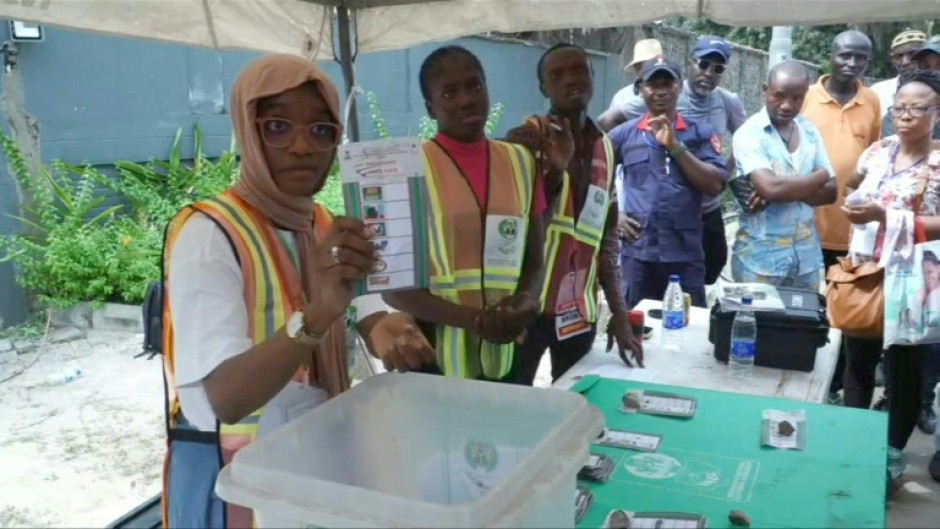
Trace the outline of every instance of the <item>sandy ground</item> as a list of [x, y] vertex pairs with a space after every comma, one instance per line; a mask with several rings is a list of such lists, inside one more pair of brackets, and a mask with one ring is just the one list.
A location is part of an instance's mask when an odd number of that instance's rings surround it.
[[[164, 443], [161, 366], [158, 360], [132, 359], [140, 349], [141, 335], [91, 332], [88, 338], [47, 346], [35, 364], [21, 375], [0, 385], [0, 527], [103, 527], [159, 492]], [[906, 451], [911, 458], [904, 489], [888, 508], [889, 527], [937, 527], [940, 508], [940, 486], [925, 474], [926, 464], [933, 452], [932, 438], [916, 431]], [[49, 386], [47, 376], [65, 366], [81, 366], [83, 376], [65, 385]], [[37, 353], [20, 355], [15, 363], [0, 365], [0, 381], [33, 361]], [[550, 386], [550, 363], [545, 355], [535, 385]]]
[[[87, 339], [47, 346], [35, 364], [21, 375], [0, 385], [0, 460], [4, 461], [0, 481], [0, 527], [101, 527], [110, 523], [159, 491], [164, 446], [161, 366], [158, 358], [150, 360], [132, 358], [140, 349], [142, 335], [92, 332]], [[64, 365], [83, 368], [83, 376], [65, 385], [49, 386], [46, 378]], [[0, 380], [36, 359], [36, 353], [19, 355], [16, 363], [0, 366]]]

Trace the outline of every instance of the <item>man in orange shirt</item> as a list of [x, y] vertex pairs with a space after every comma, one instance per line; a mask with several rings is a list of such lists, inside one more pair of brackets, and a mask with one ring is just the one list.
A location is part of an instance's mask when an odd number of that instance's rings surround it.
[[857, 31], [845, 31], [834, 38], [830, 58], [831, 74], [823, 76], [808, 91], [802, 111], [803, 115], [818, 128], [821, 133], [837, 177], [838, 195], [836, 204], [817, 208], [816, 215], [817, 229], [821, 240], [826, 267], [836, 263], [837, 257], [847, 254], [850, 223], [841, 209], [847, 180], [854, 175], [859, 157], [866, 148], [881, 137], [881, 110], [878, 96], [860, 81], [866, 70], [872, 55], [872, 43], [866, 35]]
[[[838, 257], [846, 256], [851, 223], [840, 209], [843, 204], [847, 180], [855, 174], [858, 159], [868, 146], [880, 139], [882, 110], [878, 95], [859, 80], [864, 76], [872, 56], [872, 42], [866, 35], [858, 31], [846, 31], [836, 36], [833, 41], [830, 56], [831, 74], [823, 76], [808, 90], [801, 113], [820, 131], [836, 176], [838, 191], [835, 204], [815, 208], [815, 220], [822, 248], [825, 269], [837, 262]], [[830, 401], [838, 401], [838, 391], [842, 389], [842, 372], [844, 368], [844, 354], [840, 348], [840, 354], [830, 389]]]

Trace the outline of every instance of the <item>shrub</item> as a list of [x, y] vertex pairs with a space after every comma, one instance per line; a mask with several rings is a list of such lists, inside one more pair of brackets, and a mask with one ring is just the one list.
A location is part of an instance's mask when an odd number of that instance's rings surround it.
[[[182, 130], [178, 131], [166, 160], [152, 160], [144, 164], [126, 161], [115, 162], [116, 178], [92, 166], [76, 166], [58, 162], [42, 168], [40, 175], [32, 175], [22, 154], [10, 136], [0, 134], [0, 144], [17, 183], [32, 202], [22, 206], [23, 216], [17, 216], [25, 229], [22, 234], [0, 235], [0, 262], [12, 262], [16, 269], [18, 282], [44, 305], [66, 308], [80, 302], [109, 302], [142, 303], [148, 283], [159, 279], [164, 229], [169, 220], [185, 206], [216, 195], [230, 187], [237, 179], [239, 163], [234, 144], [216, 160], [205, 156], [202, 132], [197, 126], [194, 131], [193, 160], [184, 160], [182, 156]], [[336, 214], [343, 214], [345, 210], [338, 164], [334, 164], [324, 187], [315, 199]], [[385, 138], [390, 136], [374, 93], [367, 96], [379, 136]], [[418, 136], [428, 140], [436, 134], [436, 123], [424, 115], [418, 125]], [[495, 130], [502, 116], [503, 106], [499, 104], [492, 107], [486, 130], [489, 135]], [[123, 204], [107, 207], [106, 198], [95, 192], [103, 188], [122, 200]]]
[[11, 261], [16, 265], [20, 284], [38, 295], [41, 301], [57, 306], [67, 306], [83, 300], [109, 300], [114, 294], [114, 286], [107, 280], [114, 243], [109, 223], [121, 206], [114, 206], [98, 212], [106, 198], [94, 196], [94, 184], [90, 179], [80, 178], [76, 182], [72, 177], [74, 169], [64, 164], [55, 163], [49, 168], [43, 167], [38, 179], [33, 179], [22, 155], [11, 138], [0, 134], [0, 144], [12, 169], [12, 175], [25, 194], [31, 197], [31, 204], [22, 206], [24, 216], [17, 218], [24, 224], [25, 234], [0, 236], [0, 248], [5, 254], [1, 261]]

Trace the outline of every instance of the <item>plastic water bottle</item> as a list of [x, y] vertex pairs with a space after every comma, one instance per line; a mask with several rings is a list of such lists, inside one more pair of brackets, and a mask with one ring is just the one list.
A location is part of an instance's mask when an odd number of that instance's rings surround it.
[[82, 376], [83, 372], [80, 367], [65, 367], [60, 371], [52, 374], [47, 377], [47, 386], [53, 386], [64, 385]]
[[682, 335], [684, 326], [685, 312], [684, 296], [680, 284], [680, 277], [677, 275], [671, 275], [669, 279], [669, 283], [664, 296], [663, 305], [662, 332], [662, 344], [664, 348], [671, 349], [680, 349], [682, 345]]
[[733, 376], [742, 377], [748, 376], [753, 371], [754, 361], [756, 353], [757, 327], [753, 310], [749, 309], [753, 302], [751, 297], [746, 296], [741, 300], [745, 308], [737, 311], [732, 325], [731, 342], [731, 348], [729, 356], [729, 367]]

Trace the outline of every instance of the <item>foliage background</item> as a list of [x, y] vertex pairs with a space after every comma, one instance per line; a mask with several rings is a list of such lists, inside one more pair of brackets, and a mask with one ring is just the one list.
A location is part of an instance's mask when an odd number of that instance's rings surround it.
[[[114, 162], [116, 177], [92, 166], [76, 166], [54, 161], [38, 175], [31, 174], [23, 155], [9, 136], [0, 133], [0, 145], [16, 182], [31, 204], [22, 204], [23, 215], [16, 217], [24, 226], [21, 234], [0, 236], [0, 262], [12, 261], [16, 267], [17, 280], [43, 306], [66, 308], [81, 302], [117, 302], [135, 304], [142, 303], [149, 283], [159, 279], [164, 229], [169, 220], [187, 205], [217, 195], [230, 187], [238, 178], [239, 162], [234, 143], [218, 158], [210, 159], [204, 152], [201, 130], [195, 128], [192, 160], [182, 159], [182, 131], [178, 131], [166, 160], [152, 160], [145, 164], [123, 161]], [[314, 199], [339, 216], [345, 213], [338, 163], [333, 165], [326, 184]], [[374, 124], [381, 138], [390, 137], [377, 97], [370, 93], [366, 97]], [[429, 140], [436, 134], [436, 122], [424, 116], [417, 126], [416, 135]], [[503, 106], [496, 103], [491, 111], [486, 133], [492, 134], [501, 119]], [[120, 197], [120, 204], [108, 206], [105, 194]]]

